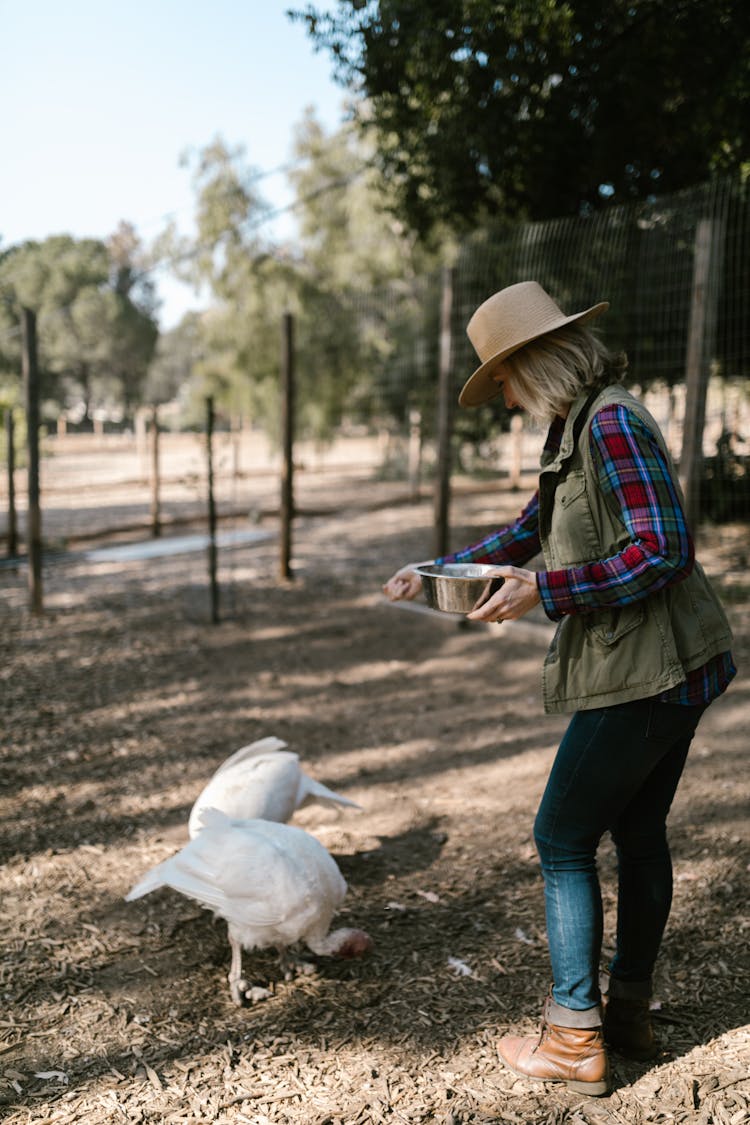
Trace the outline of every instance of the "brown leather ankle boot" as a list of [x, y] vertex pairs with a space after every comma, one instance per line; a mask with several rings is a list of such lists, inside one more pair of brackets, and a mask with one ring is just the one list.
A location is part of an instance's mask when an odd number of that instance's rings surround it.
[[627, 1057], [645, 1061], [653, 1058], [658, 1054], [659, 1048], [654, 1035], [648, 999], [632, 997], [628, 998], [611, 996], [607, 999], [604, 1011], [603, 1033], [606, 1043]]
[[[548, 998], [544, 1010], [540, 1032], [537, 1037], [506, 1036], [500, 1039], [497, 1048], [501, 1059], [515, 1074], [536, 1080], [565, 1082], [575, 1092], [601, 1097], [610, 1091], [609, 1063], [601, 1027], [601, 1010], [597, 1008], [583, 1014], [564, 1009]], [[575, 1023], [589, 1023], [593, 1026], [566, 1026], [560, 1023], [560, 1019]]]

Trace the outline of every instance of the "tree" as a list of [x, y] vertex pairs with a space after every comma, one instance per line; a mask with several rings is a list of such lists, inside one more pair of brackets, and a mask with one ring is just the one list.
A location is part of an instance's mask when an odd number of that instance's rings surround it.
[[[128, 251], [118, 237], [133, 229], [122, 226], [110, 245], [95, 239], [77, 240], [68, 235], [54, 236], [40, 242], [31, 241], [10, 248], [0, 262], [0, 288], [5, 296], [3, 317], [8, 326], [7, 338], [14, 342], [3, 356], [3, 365], [18, 368], [18, 335], [11, 335], [22, 305], [34, 309], [38, 314], [39, 352], [44, 396], [63, 408], [82, 403], [84, 417], [89, 417], [93, 407], [117, 404], [129, 409], [138, 399], [158, 334], [153, 314], [154, 305], [148, 283], [139, 284], [135, 263], [139, 248], [132, 235]], [[136, 303], [139, 296], [145, 304]]]
[[435, 265], [435, 248], [421, 242], [393, 212], [394, 196], [378, 165], [372, 137], [363, 136], [350, 124], [332, 133], [327, 133], [309, 108], [295, 130], [292, 168], [288, 177], [295, 190], [299, 232], [299, 251], [310, 275], [325, 280], [326, 286], [341, 291], [370, 291], [394, 280], [407, 281]]
[[143, 390], [143, 402], [152, 405], [158, 405], [174, 400], [189, 383], [193, 375], [199, 351], [200, 325], [200, 314], [191, 311], [185, 314], [176, 326], [160, 335]]
[[359, 123], [377, 131], [379, 162], [396, 189], [399, 211], [417, 231], [425, 232], [442, 220], [461, 232], [497, 215], [537, 219], [584, 213], [616, 203], [671, 191], [740, 166], [747, 158], [750, 136], [750, 10], [743, 0], [614, 0], [605, 7], [597, 0], [338, 0], [333, 12], [310, 5], [289, 15], [305, 22], [316, 46], [332, 53], [337, 77], [359, 95]]
[[372, 137], [364, 137], [350, 125], [328, 135], [309, 110], [296, 130], [294, 149], [295, 169], [290, 176], [296, 192], [299, 221], [298, 271], [302, 317], [299, 339], [312, 368], [315, 391], [308, 409], [316, 434], [325, 433], [345, 415], [368, 421], [383, 415], [405, 424], [409, 406], [414, 404], [426, 363], [433, 358], [432, 349], [419, 348], [425, 331], [424, 275], [433, 273], [438, 263], [437, 237], [428, 242], [418, 239], [394, 213], [394, 196], [376, 161]]
[[112, 235], [106, 240], [110, 269], [110, 284], [114, 291], [122, 297], [128, 298], [143, 312], [151, 316], [155, 315], [157, 307], [156, 289], [151, 274], [152, 264], [133, 225], [123, 220]]
[[207, 286], [214, 299], [211, 307], [189, 326], [192, 351], [190, 382], [186, 389], [189, 410], [197, 417], [206, 395], [214, 397], [217, 407], [233, 414], [259, 418], [272, 426], [278, 381], [280, 316], [287, 303], [290, 270], [260, 233], [270, 209], [257, 190], [258, 171], [247, 162], [243, 147], [232, 148], [219, 136], [207, 146], [182, 158], [191, 167], [196, 198], [196, 238], [178, 238], [169, 230], [160, 241], [160, 250], [182, 279], [197, 286]]
[[198, 239], [173, 246], [170, 255], [181, 262], [182, 276], [196, 284], [209, 284], [216, 301], [200, 320], [192, 378], [193, 397], [212, 394], [220, 408], [261, 420], [269, 433], [276, 433], [279, 415], [280, 330], [284, 311], [295, 315], [299, 431], [324, 440], [347, 413], [370, 414], [383, 401], [374, 390], [390, 352], [388, 334], [396, 316], [395, 303], [373, 332], [374, 319], [363, 315], [362, 299], [397, 278], [404, 294], [430, 257], [388, 208], [388, 190], [370, 152], [350, 127], [328, 136], [310, 112], [296, 131], [292, 178], [300, 235], [289, 245], [274, 245], [260, 235], [268, 210], [254, 188], [257, 175], [242, 152], [217, 139], [194, 157]]

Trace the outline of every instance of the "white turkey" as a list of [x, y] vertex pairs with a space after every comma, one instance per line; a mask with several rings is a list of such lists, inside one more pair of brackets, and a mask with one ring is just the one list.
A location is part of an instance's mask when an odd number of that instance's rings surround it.
[[228, 980], [233, 1001], [240, 1005], [249, 988], [242, 975], [242, 951], [276, 947], [283, 957], [289, 947], [302, 940], [315, 954], [342, 957], [358, 957], [372, 947], [371, 939], [363, 930], [344, 928], [330, 932], [331, 920], [345, 897], [347, 885], [334, 859], [320, 842], [301, 828], [265, 820], [235, 820], [218, 810], [205, 809], [199, 833], [176, 854], [148, 871], [126, 896], [127, 902], [167, 886], [193, 899], [227, 922], [232, 958]]
[[305, 774], [300, 767], [298, 754], [286, 750], [287, 743], [271, 736], [252, 743], [238, 750], [222, 763], [197, 799], [190, 814], [188, 828], [191, 839], [198, 832], [202, 813], [207, 808], [218, 809], [231, 817], [242, 819], [258, 819], [285, 822], [291, 818], [296, 809], [316, 801], [326, 804], [362, 808], [353, 801], [342, 796]]

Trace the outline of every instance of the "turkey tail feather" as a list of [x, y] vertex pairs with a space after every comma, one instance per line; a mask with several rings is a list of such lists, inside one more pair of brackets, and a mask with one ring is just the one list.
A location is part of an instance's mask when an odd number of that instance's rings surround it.
[[362, 806], [350, 799], [332, 790], [323, 784], [303, 774], [300, 786], [300, 792], [297, 807], [303, 807], [310, 803], [317, 802], [326, 805], [351, 807], [361, 811]]
[[162, 877], [163, 873], [163, 864], [159, 864], [146, 873], [143, 877], [129, 892], [125, 897], [125, 901], [132, 901], [148, 894], [155, 890], [159, 889], [167, 884]]

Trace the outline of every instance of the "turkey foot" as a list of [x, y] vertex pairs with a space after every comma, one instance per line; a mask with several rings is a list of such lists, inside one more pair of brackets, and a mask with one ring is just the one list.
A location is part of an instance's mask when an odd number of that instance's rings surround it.
[[278, 950], [280, 966], [285, 981], [293, 980], [297, 975], [311, 975], [315, 973], [317, 968], [315, 964], [305, 961], [300, 957], [295, 955], [287, 948], [279, 946]]

